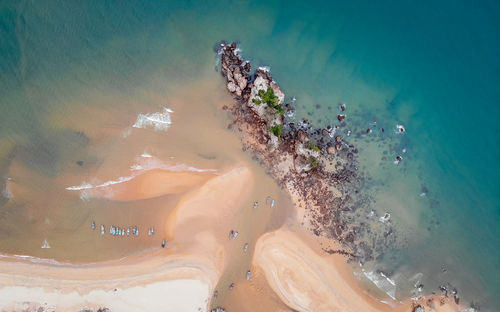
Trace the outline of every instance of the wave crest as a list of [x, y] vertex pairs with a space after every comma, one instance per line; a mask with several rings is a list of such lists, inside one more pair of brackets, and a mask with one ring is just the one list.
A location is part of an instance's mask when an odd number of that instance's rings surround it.
[[172, 122], [170, 114], [174, 112], [170, 109], [164, 107], [163, 112], [159, 112], [148, 114], [139, 114], [136, 121], [132, 127], [137, 128], [145, 128], [152, 127], [156, 131], [166, 131], [170, 126]]

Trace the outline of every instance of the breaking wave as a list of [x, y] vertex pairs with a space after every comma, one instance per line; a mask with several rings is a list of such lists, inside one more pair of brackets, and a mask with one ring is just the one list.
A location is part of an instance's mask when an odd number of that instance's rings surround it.
[[396, 285], [395, 282], [382, 273], [376, 273], [372, 271], [366, 271], [363, 269], [362, 271], [365, 277], [367, 278], [381, 290], [394, 300], [395, 300]]
[[170, 109], [164, 107], [163, 112], [159, 112], [148, 114], [139, 114], [136, 121], [132, 127], [137, 128], [145, 128], [152, 127], [156, 131], [166, 131], [170, 126], [172, 122], [170, 114], [174, 112]]
[[64, 189], [71, 191], [81, 191], [80, 198], [85, 201], [89, 200], [92, 194], [87, 191], [92, 189], [109, 187], [108, 186], [129, 181], [143, 173], [150, 170], [157, 169], [172, 171], [181, 171], [204, 172], [216, 172], [216, 169], [203, 169], [197, 168], [183, 164], [167, 164], [147, 153], [143, 153], [136, 159], [136, 163], [130, 166], [131, 175], [119, 177], [118, 179], [107, 181], [103, 183], [98, 183], [94, 184], [84, 181], [80, 185], [67, 187]]
[[129, 176], [127, 177], [120, 177], [116, 180], [113, 180], [105, 182], [101, 184], [95, 185], [85, 182], [78, 186], [74, 186], [66, 187], [66, 190], [83, 190], [95, 188], [99, 188], [106, 187], [110, 185], [121, 183], [129, 181], [135, 177], [133, 176]]

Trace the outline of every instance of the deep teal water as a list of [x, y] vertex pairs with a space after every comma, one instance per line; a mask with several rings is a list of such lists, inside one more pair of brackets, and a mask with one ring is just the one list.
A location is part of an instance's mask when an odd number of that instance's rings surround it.
[[[296, 96], [297, 116], [309, 119], [318, 126], [334, 123], [338, 102], [346, 103], [352, 142], [359, 146], [361, 167], [371, 178], [365, 189], [375, 197], [374, 208], [379, 214], [389, 211], [404, 241], [399, 248], [379, 259], [377, 267], [392, 272], [397, 282], [411, 284], [408, 279], [420, 271], [425, 292], [437, 291], [439, 283], [449, 282], [456, 286], [463, 300], [480, 302], [482, 310], [497, 310], [500, 306], [500, 228], [500, 122], [500, 3], [493, 1], [343, 1], [295, 3], [288, 1], [235, 1], [215, 4], [211, 1], [154, 2], [134, 1], [92, 1], [71, 4], [63, 1], [4, 2], [0, 3], [0, 137], [27, 146], [29, 153], [40, 156], [27, 161], [47, 174], [57, 174], [57, 160], [68, 142], [52, 133], [42, 117], [56, 110], [71, 110], [69, 99], [84, 98], [87, 92], [99, 93], [116, 92], [133, 96], [141, 90], [150, 91], [159, 87], [146, 84], [152, 76], [176, 84], [196, 79], [198, 70], [215, 66], [214, 44], [221, 39], [240, 41], [243, 55], [260, 65], [270, 65], [273, 76], [288, 96]], [[379, 127], [368, 136], [355, 136], [369, 126], [375, 118]], [[403, 163], [397, 166], [391, 163], [396, 154], [401, 154], [403, 147], [407, 147]], [[395, 124], [404, 124], [407, 131], [403, 136], [393, 134]], [[397, 297], [409, 296], [408, 287], [401, 286]], [[31, 141], [44, 142], [55, 148], [47, 150]], [[419, 197], [423, 186], [429, 190], [427, 196]]]

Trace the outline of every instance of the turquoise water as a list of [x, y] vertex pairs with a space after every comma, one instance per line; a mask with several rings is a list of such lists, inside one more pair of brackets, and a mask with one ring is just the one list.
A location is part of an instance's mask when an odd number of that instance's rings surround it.
[[[110, 93], [138, 98], [138, 93], [158, 90], [196, 79], [198, 70], [205, 71], [215, 66], [214, 44], [221, 39], [240, 41], [243, 55], [257, 64], [270, 66], [273, 76], [288, 96], [297, 98], [297, 114], [320, 126], [334, 123], [339, 102], [347, 103], [348, 127], [352, 132], [350, 140], [359, 146], [361, 168], [371, 179], [365, 188], [375, 199], [373, 208], [379, 215], [389, 211], [401, 239], [397, 249], [378, 260], [377, 267], [389, 272], [401, 286], [397, 297], [409, 297], [409, 279], [420, 272], [425, 292], [437, 291], [438, 284], [448, 282], [456, 286], [462, 300], [479, 302], [483, 311], [500, 307], [500, 269], [500, 143], [498, 138], [500, 110], [500, 4], [494, 1], [463, 2], [449, 1], [418, 3], [411, 1], [310, 1], [303, 5], [282, 1], [238, 1], [215, 4], [211, 1], [146, 2], [93, 1], [82, 3], [25, 1], [0, 3], [0, 90], [0, 136], [3, 146], [19, 146], [26, 163], [48, 175], [57, 175], [68, 151], [79, 147], [73, 134], [54, 132], [44, 118], [57, 110], [71, 114], [72, 105], [97, 105], [86, 98], [89, 93], [103, 95]], [[371, 126], [375, 118], [378, 125], [369, 136], [356, 134]], [[393, 134], [396, 124], [403, 124], [407, 130], [404, 135]], [[396, 166], [392, 162], [397, 153], [404, 156], [403, 162]], [[8, 161], [8, 153], [2, 153], [1, 166]], [[429, 191], [425, 196], [419, 196], [424, 186]], [[221, 77], [214, 72], [213, 79]]]

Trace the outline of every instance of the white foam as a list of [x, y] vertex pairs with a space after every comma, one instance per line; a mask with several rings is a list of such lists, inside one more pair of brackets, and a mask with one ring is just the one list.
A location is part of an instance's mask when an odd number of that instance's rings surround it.
[[78, 186], [74, 186], [66, 187], [66, 190], [85, 190], [89, 189], [106, 187], [111, 185], [125, 182], [129, 181], [135, 177], [133, 176], [129, 176], [125, 177], [120, 177], [116, 180], [113, 180], [105, 182], [101, 184], [95, 185], [85, 182]]
[[7, 199], [11, 199], [12, 198], [12, 194], [9, 189], [8, 187], [8, 183], [6, 183], [2, 191], [2, 196]]
[[258, 69], [265, 72], [269, 73], [270, 71], [270, 67], [268, 66], [259, 66]]
[[381, 290], [394, 300], [396, 299], [395, 296], [396, 286], [395, 282], [386, 276], [382, 273], [378, 274], [372, 271], [366, 271], [363, 269], [362, 271], [365, 276]]
[[67, 187], [64, 189], [71, 191], [81, 191], [80, 198], [85, 201], [90, 199], [92, 193], [86, 190], [109, 187], [111, 185], [117, 184], [129, 181], [144, 172], [149, 170], [158, 169], [173, 171], [181, 171], [204, 172], [216, 172], [216, 169], [203, 169], [197, 168], [183, 164], [165, 164], [160, 160], [148, 154], [140, 154], [141, 157], [137, 157], [137, 163], [130, 166], [131, 176], [122, 176], [115, 180], [112, 180], [97, 184], [93, 184], [85, 181], [80, 185]]
[[122, 137], [124, 138], [128, 137], [131, 133], [131, 129], [129, 128], [125, 129], [122, 133]]
[[45, 239], [41, 247], [42, 249], [46, 249], [51, 248], [50, 244], [48, 243], [47, 239]]
[[153, 113], [149, 114], [139, 114], [136, 121], [133, 126], [135, 128], [145, 128], [152, 127], [156, 131], [166, 131], [170, 126], [172, 122], [170, 114], [174, 112], [168, 108], [164, 108], [162, 112]]

